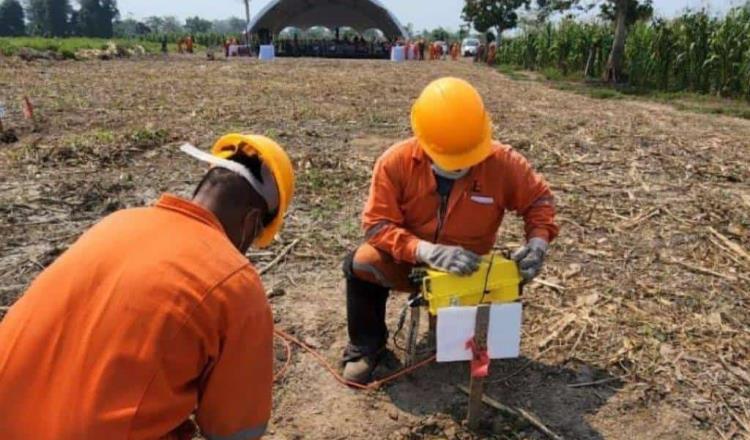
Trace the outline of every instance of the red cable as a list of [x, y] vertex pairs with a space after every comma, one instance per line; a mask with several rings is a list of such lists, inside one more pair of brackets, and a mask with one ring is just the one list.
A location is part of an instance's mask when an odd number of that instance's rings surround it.
[[274, 375], [274, 382], [275, 382], [282, 378], [285, 374], [289, 367], [291, 363], [291, 359], [292, 351], [290, 342], [282, 338], [281, 340], [284, 344], [286, 355], [286, 359], [284, 364], [280, 370]]
[[[435, 360], [436, 356], [432, 356], [416, 364], [398, 371], [382, 379], [374, 381], [369, 384], [365, 385], [359, 383], [348, 381], [342, 377], [334, 367], [318, 352], [296, 338], [281, 330], [275, 329], [274, 331], [275, 335], [287, 341], [292, 343], [303, 349], [315, 357], [323, 367], [327, 369], [336, 380], [340, 383], [357, 389], [366, 390], [374, 390], [385, 384], [425, 366], [429, 364]], [[291, 353], [289, 349], [287, 359], [283, 368], [276, 374], [275, 381], [282, 377], [290, 363]]]

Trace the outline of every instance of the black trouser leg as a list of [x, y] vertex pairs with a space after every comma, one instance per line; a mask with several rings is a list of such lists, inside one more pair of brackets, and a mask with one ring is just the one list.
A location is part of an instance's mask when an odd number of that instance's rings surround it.
[[388, 294], [388, 289], [353, 277], [347, 279], [347, 319], [350, 344], [359, 353], [351, 353], [356, 357], [375, 354], [383, 349], [387, 342], [388, 332], [385, 321], [385, 313]]
[[385, 320], [386, 314], [386, 305], [390, 289], [358, 279], [345, 267], [346, 279], [347, 321], [349, 344], [344, 354], [344, 362], [356, 360], [364, 356], [376, 356], [382, 352], [387, 342], [388, 332]]

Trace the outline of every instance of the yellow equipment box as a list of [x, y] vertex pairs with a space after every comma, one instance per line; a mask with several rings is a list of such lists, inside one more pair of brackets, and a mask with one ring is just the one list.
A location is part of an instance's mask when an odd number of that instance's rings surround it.
[[425, 275], [422, 279], [422, 292], [429, 305], [429, 311], [431, 315], [437, 315], [438, 309], [453, 306], [468, 306], [477, 305], [481, 302], [488, 303], [504, 303], [516, 301], [519, 297], [521, 277], [516, 263], [501, 256], [496, 255], [484, 257], [479, 269], [470, 276], [461, 276], [435, 270], [427, 269]]

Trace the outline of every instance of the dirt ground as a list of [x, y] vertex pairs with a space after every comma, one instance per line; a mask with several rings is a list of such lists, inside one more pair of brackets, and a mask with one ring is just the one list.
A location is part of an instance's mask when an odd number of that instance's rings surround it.
[[[10, 306], [36, 274], [69, 246], [91, 224], [113, 210], [152, 203], [162, 191], [188, 194], [204, 168], [175, 150], [185, 140], [206, 148], [220, 135], [234, 131], [256, 132], [277, 138], [292, 154], [299, 176], [296, 200], [278, 244], [249, 256], [261, 269], [289, 243], [299, 240], [287, 257], [264, 274], [278, 326], [313, 346], [335, 364], [347, 339], [340, 261], [361, 239], [358, 217], [365, 198], [372, 162], [392, 143], [410, 135], [409, 106], [428, 81], [447, 74], [467, 78], [479, 88], [493, 117], [496, 137], [522, 151], [549, 180], [556, 194], [562, 233], [553, 247], [541, 282], [526, 288], [522, 359], [493, 362], [487, 394], [503, 403], [532, 411], [548, 427], [566, 439], [741, 439], [750, 436], [750, 145], [750, 121], [682, 112], [667, 106], [635, 101], [596, 100], [552, 89], [535, 82], [513, 80], [467, 62], [392, 63], [381, 61], [284, 59], [265, 64], [250, 60], [208, 62], [197, 56], [99, 62], [24, 62], [0, 58], [0, 99], [8, 109], [5, 125], [14, 128], [21, 141], [0, 147], [0, 305]], [[287, 373], [276, 385], [270, 439], [417, 439], [460, 438], [540, 439], [545, 437], [531, 426], [487, 409], [480, 432], [470, 433], [461, 425], [467, 399], [455, 386], [468, 382], [465, 364], [433, 364], [374, 393], [344, 388], [310, 356], [295, 347]], [[520, 221], [510, 217], [498, 235], [498, 250], [520, 245]], [[18, 103], [27, 94], [36, 108], [35, 122], [23, 120]], [[398, 367], [402, 352], [395, 351], [378, 373], [382, 375]], [[395, 296], [389, 310], [392, 329], [404, 298]], [[286, 357], [279, 344], [279, 368]]]

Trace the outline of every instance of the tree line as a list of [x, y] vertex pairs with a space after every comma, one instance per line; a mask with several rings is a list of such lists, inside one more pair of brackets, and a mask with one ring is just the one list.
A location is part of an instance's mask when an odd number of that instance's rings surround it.
[[141, 20], [130, 18], [121, 19], [116, 0], [77, 0], [78, 8], [73, 7], [70, 0], [23, 0], [0, 0], [0, 36], [23, 36], [28, 35], [48, 37], [58, 37], [77, 36], [107, 38], [116, 37], [130, 38], [160, 35], [180, 35], [189, 34], [214, 35], [239, 34], [244, 30], [245, 20], [235, 17], [222, 20], [209, 21], [197, 16], [189, 18], [182, 22], [174, 16], [158, 17], [154, 16]]
[[116, 0], [79, 0], [78, 8], [74, 8], [68, 0], [26, 0], [23, 4], [18, 0], [3, 0], [0, 4], [0, 36], [11, 36], [34, 35], [49, 37], [82, 36], [100, 37], [107, 38], [113, 36], [113, 22], [119, 15]]

